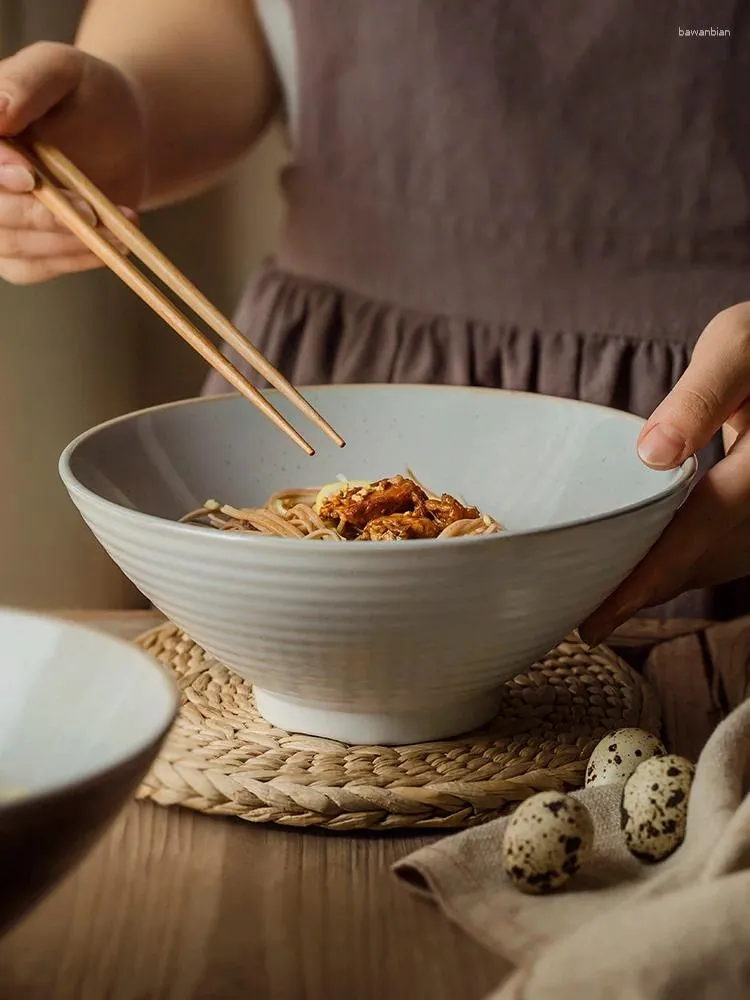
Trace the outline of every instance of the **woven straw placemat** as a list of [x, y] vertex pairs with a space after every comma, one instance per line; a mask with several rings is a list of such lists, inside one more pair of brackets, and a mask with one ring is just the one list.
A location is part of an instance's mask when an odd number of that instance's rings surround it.
[[141, 636], [138, 642], [168, 668], [182, 689], [182, 705], [176, 725], [137, 795], [165, 806], [179, 805], [213, 815], [231, 815], [252, 822], [343, 831], [467, 827], [495, 818], [529, 795], [544, 789], [571, 789], [582, 785], [588, 755], [607, 730], [636, 725], [655, 732], [659, 724], [658, 705], [645, 679], [604, 646], [590, 652], [574, 638], [562, 644], [542, 660], [504, 685], [501, 708], [495, 720], [485, 729], [451, 740], [398, 747], [350, 746], [335, 741], [287, 733], [266, 722], [256, 711], [251, 687], [168, 623]]

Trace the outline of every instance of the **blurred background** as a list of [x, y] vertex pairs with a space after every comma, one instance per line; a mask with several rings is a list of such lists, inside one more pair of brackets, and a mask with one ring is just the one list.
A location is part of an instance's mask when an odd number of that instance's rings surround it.
[[[0, 605], [45, 608], [135, 607], [143, 602], [89, 534], [57, 478], [57, 459], [64, 445], [81, 431], [104, 420], [144, 406], [197, 394], [206, 371], [201, 360], [112, 274], [97, 272], [22, 289], [0, 283], [0, 540]], [[231, 313], [243, 282], [273, 247], [282, 210], [275, 179], [286, 152], [281, 132], [271, 132], [238, 174], [224, 187], [185, 205], [153, 213], [144, 220], [144, 230], [189, 277], [225, 312]], [[0, 0], [0, 54], [4, 56], [38, 39], [71, 41], [85, 0]]]

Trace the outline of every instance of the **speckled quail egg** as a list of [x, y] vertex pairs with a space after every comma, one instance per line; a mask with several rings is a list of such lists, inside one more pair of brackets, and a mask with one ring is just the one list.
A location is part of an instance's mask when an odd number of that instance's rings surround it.
[[585, 781], [586, 787], [624, 783], [642, 762], [649, 758], [666, 754], [666, 749], [660, 740], [650, 732], [637, 728], [624, 728], [607, 734], [597, 745], [589, 758]]
[[638, 766], [624, 785], [621, 808], [621, 824], [629, 851], [640, 860], [652, 863], [665, 859], [679, 847], [684, 838], [686, 826], [689, 795], [695, 771], [693, 764], [683, 757], [669, 754], [661, 757], [653, 757]]
[[594, 834], [592, 820], [586, 807], [572, 796], [556, 791], [546, 791], [535, 794], [520, 804], [507, 824], [503, 845], [503, 859], [505, 872], [520, 891], [530, 894], [541, 894], [551, 892], [565, 884], [579, 869], [590, 853]]

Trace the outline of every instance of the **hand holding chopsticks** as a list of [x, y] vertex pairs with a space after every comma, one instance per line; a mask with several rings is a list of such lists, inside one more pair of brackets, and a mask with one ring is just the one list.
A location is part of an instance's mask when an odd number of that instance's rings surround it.
[[29, 159], [34, 169], [37, 182], [33, 193], [41, 203], [89, 249], [163, 319], [227, 381], [311, 456], [315, 451], [280, 413], [238, 370], [130, 260], [122, 254], [93, 226], [81, 216], [52, 178], [87, 201], [103, 225], [139, 260], [188, 306], [216, 333], [289, 401], [341, 447], [345, 442], [330, 425], [242, 334], [159, 250], [60, 150], [42, 143], [21, 144], [17, 141], [10, 143]]

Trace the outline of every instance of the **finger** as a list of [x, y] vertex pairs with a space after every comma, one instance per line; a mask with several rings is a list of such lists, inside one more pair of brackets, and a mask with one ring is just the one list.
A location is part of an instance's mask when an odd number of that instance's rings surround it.
[[0, 258], [0, 278], [12, 284], [19, 286], [34, 285], [67, 274], [91, 270], [105, 266], [93, 255], [86, 252], [60, 258], [50, 258], [38, 260], [17, 258]]
[[737, 440], [730, 454], [705, 476], [645, 558], [617, 590], [588, 618], [579, 631], [586, 642], [594, 646], [641, 608], [660, 602], [700, 576], [700, 565], [705, 555], [718, 546], [722, 538], [745, 521], [750, 505], [750, 436], [744, 435]]
[[25, 157], [6, 143], [0, 142], [0, 188], [19, 194], [31, 192], [35, 186], [35, 178], [29, 163]]
[[750, 402], [746, 402], [733, 414], [726, 421], [722, 429], [725, 454], [728, 454], [734, 446], [739, 436], [747, 433], [750, 429]]
[[678, 592], [660, 594], [656, 597], [660, 603], [688, 589], [711, 587], [747, 576], [750, 568], [750, 524], [747, 519], [735, 526], [705, 552], [691, 574], [684, 579]]
[[744, 402], [750, 393], [750, 303], [743, 303], [718, 314], [704, 330], [696, 345], [690, 364], [674, 388], [650, 417], [639, 437], [638, 449], [641, 460], [650, 467], [661, 469], [676, 467], [692, 453], [705, 446], [722, 425]]
[[662, 585], [642, 607], [651, 608], [672, 600], [691, 590], [714, 587], [720, 584], [747, 576], [750, 565], [750, 523], [745, 520], [712, 542], [711, 548], [703, 553], [697, 563], [692, 566], [686, 575], [678, 578], [671, 574], [663, 580]]
[[[84, 248], [80, 240], [70, 232], [46, 233], [24, 230], [0, 229], [0, 258], [34, 258], [39, 259], [75, 256], [82, 253]], [[101, 231], [111, 244], [122, 253], [127, 252], [124, 246], [106, 231]]]
[[725, 456], [730, 452], [736, 441], [739, 432], [733, 428], [729, 422], [726, 422], [722, 428], [722, 439]]
[[[56, 219], [48, 209], [32, 195], [14, 194], [0, 191], [0, 229], [15, 229], [42, 232], [69, 232], [68, 228]], [[91, 225], [96, 225], [99, 220], [90, 205], [81, 199], [64, 192], [81, 216]]]
[[71, 46], [47, 42], [40, 42], [23, 49], [0, 63], [0, 135], [16, 135], [47, 113], [65, 97], [76, 89], [82, 78], [85, 61], [82, 53]]
[[[18, 195], [0, 191], [0, 228], [19, 229], [43, 232], [68, 232], [67, 227], [56, 218], [44, 205], [31, 195]], [[87, 202], [66, 191], [63, 191], [81, 216], [92, 225], [98, 225], [98, 219], [95, 212]], [[126, 206], [118, 206], [120, 212], [134, 224], [138, 224], [139, 220], [138, 214]]]

